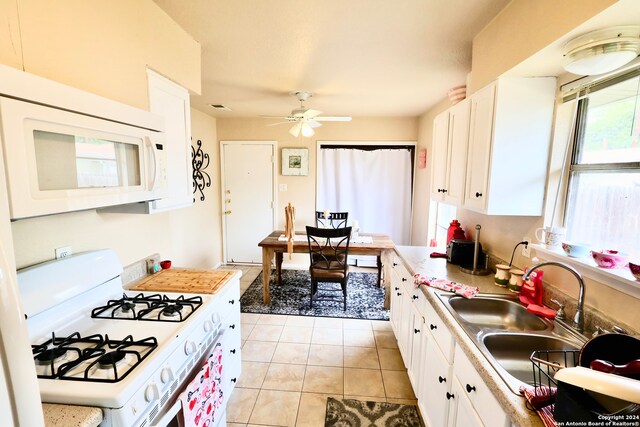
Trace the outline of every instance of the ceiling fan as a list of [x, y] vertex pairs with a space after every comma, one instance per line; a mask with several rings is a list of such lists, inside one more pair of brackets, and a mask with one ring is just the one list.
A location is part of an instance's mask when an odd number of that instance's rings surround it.
[[269, 126], [277, 125], [287, 123], [295, 123], [289, 131], [293, 136], [297, 137], [301, 134], [305, 137], [311, 137], [315, 133], [313, 129], [323, 125], [319, 122], [326, 121], [334, 121], [347, 122], [353, 119], [349, 116], [321, 116], [322, 112], [317, 110], [309, 109], [304, 106], [304, 102], [311, 98], [313, 94], [306, 91], [293, 91], [288, 94], [294, 96], [300, 101], [300, 107], [293, 110], [289, 116], [260, 116], [264, 118], [285, 119], [285, 121], [271, 124]]

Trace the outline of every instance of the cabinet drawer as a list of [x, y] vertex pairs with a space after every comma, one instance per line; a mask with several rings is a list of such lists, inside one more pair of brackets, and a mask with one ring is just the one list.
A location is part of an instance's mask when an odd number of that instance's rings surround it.
[[455, 348], [455, 355], [454, 374], [459, 381], [462, 388], [462, 392], [469, 400], [485, 426], [509, 426], [510, 421], [496, 399], [460, 347]]
[[434, 339], [445, 358], [450, 364], [453, 361], [455, 342], [450, 332], [444, 323], [431, 306], [427, 305], [426, 326]]
[[222, 289], [220, 294], [215, 295], [216, 301], [216, 311], [219, 315], [221, 319], [225, 319], [230, 313], [235, 312], [240, 313], [240, 302], [239, 283], [237, 280], [233, 280]]

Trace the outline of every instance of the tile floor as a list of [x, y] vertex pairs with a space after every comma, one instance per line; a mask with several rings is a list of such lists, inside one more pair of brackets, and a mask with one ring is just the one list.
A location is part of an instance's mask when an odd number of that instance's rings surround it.
[[[227, 426], [323, 426], [327, 397], [345, 398], [415, 404], [415, 398], [389, 322], [364, 320], [242, 313], [242, 373], [227, 408]], [[242, 294], [261, 271], [261, 267], [235, 266], [243, 271], [240, 285]]]

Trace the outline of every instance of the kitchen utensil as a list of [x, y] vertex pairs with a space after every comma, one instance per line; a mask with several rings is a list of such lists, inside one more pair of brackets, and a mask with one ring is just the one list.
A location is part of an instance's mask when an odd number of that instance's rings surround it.
[[[580, 350], [579, 365], [583, 367], [590, 368], [593, 361], [598, 360], [603, 360], [615, 365], [625, 365], [633, 361], [640, 359], [640, 339], [634, 337], [629, 335], [613, 333], [597, 335], [582, 346], [584, 347]], [[630, 378], [640, 380], [640, 372], [636, 374], [625, 375]]]
[[566, 242], [562, 242], [561, 246], [566, 254], [570, 257], [579, 258], [588, 256], [591, 248], [589, 244], [582, 243]]
[[597, 370], [602, 372], [611, 373], [624, 376], [635, 375], [640, 374], [640, 359], [634, 360], [627, 363], [623, 365], [616, 365], [608, 361], [597, 359], [590, 363], [590, 368]]
[[166, 270], [170, 268], [172, 263], [171, 260], [164, 260], [160, 262], [160, 266], [161, 266], [163, 270]]
[[640, 281], [640, 264], [629, 262], [628, 267], [632, 274], [636, 280]]
[[624, 253], [620, 252], [616, 250], [605, 250], [595, 251], [591, 250], [591, 255], [594, 260], [599, 267], [606, 268], [618, 268], [625, 267], [628, 263], [628, 255]]

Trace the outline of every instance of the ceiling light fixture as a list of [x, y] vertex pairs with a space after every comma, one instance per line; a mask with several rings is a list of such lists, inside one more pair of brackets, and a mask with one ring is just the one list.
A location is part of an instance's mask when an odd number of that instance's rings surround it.
[[598, 75], [612, 71], [630, 62], [640, 54], [640, 26], [619, 26], [587, 33], [568, 42], [564, 48], [564, 69], [578, 75]]

